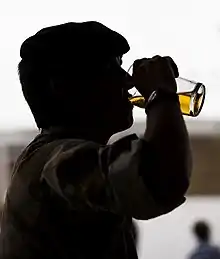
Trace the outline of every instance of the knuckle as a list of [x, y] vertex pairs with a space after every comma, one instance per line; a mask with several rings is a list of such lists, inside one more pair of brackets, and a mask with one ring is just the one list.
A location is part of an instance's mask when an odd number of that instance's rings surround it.
[[152, 59], [159, 59], [163, 58], [159, 55], [155, 55], [155, 57], [154, 55]]
[[134, 61], [133, 66], [134, 70], [138, 70], [137, 69], [139, 70], [147, 65], [149, 61], [149, 59], [145, 58], [141, 58], [143, 59], [138, 59]]
[[140, 65], [141, 61], [142, 60], [139, 59], [135, 60], [133, 64], [133, 68], [135, 69]]
[[170, 57], [164, 57], [166, 58], [166, 62], [168, 66], [169, 66], [173, 73], [175, 77], [178, 77], [179, 75], [178, 67], [177, 66], [173, 59]]

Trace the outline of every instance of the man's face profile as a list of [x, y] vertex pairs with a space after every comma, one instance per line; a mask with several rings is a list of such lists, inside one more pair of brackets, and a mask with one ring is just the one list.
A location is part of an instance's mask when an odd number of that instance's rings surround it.
[[[107, 121], [106, 122], [110, 128], [111, 126], [115, 132], [124, 130], [130, 127], [133, 123], [133, 114], [132, 116], [133, 105], [128, 101], [129, 95], [128, 91], [130, 84], [130, 77], [121, 67], [122, 62], [121, 58], [118, 57], [109, 62], [107, 71], [103, 72], [104, 76], [100, 75], [101, 81], [99, 92], [95, 98], [99, 104], [100, 108], [103, 113], [103, 121]], [[99, 70], [102, 71], [102, 69]]]

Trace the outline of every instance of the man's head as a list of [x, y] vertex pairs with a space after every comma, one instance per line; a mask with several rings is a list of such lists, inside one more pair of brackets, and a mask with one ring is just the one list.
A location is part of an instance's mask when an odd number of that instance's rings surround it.
[[203, 221], [199, 221], [195, 223], [193, 227], [193, 232], [200, 243], [201, 242], [209, 242], [211, 232], [210, 234], [210, 228], [207, 222]]
[[45, 129], [54, 126], [73, 128], [81, 132], [86, 131], [96, 132], [106, 138], [119, 131], [125, 130], [131, 126], [133, 122], [132, 113], [132, 107], [128, 101], [129, 76], [121, 67], [121, 59], [124, 54], [129, 51], [129, 45], [124, 37], [101, 24], [96, 22], [86, 22], [82, 23], [68, 23], [43, 29], [28, 39], [22, 44], [20, 53], [22, 59], [19, 65], [19, 71], [20, 79], [24, 96], [33, 114], [38, 127]]

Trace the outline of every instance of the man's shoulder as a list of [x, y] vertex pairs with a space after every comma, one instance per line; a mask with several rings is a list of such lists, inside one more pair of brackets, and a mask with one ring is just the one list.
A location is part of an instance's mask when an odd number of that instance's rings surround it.
[[76, 169], [75, 167], [80, 168], [84, 168], [92, 163], [97, 163], [99, 154], [100, 145], [94, 142], [82, 139], [75, 139], [69, 138], [71, 139], [60, 139], [50, 143], [39, 149], [39, 160], [41, 156], [42, 158], [41, 153], [44, 157], [44, 150], [49, 153], [45, 162], [44, 168], [43, 169], [45, 174], [54, 170], [58, 171], [66, 171]]
[[127, 152], [132, 150], [132, 143], [139, 138], [134, 134], [126, 136], [118, 140], [113, 143], [106, 145], [102, 145], [96, 142], [88, 140], [76, 138], [61, 138], [53, 139], [48, 136], [43, 135], [40, 134], [28, 145], [21, 155], [18, 161], [18, 166], [25, 161], [33, 160], [31, 163], [26, 163], [25, 162], [26, 166], [34, 164], [42, 164], [45, 169], [63, 166], [64, 165], [70, 165], [67, 167], [80, 164], [81, 167], [83, 162], [86, 166], [86, 164], [91, 164], [98, 163], [100, 158], [104, 165], [106, 161], [111, 162], [115, 160], [122, 153]]
[[71, 138], [53, 138], [55, 139], [45, 136], [38, 135], [27, 147], [26, 147], [23, 153], [23, 156], [25, 152], [27, 156], [27, 154], [36, 153], [41, 154], [48, 153], [48, 152], [52, 154], [61, 154], [65, 152], [70, 152], [74, 150], [81, 149], [87, 149], [93, 147], [97, 147], [98, 145], [97, 143], [83, 139]]
[[[79, 154], [83, 155], [91, 151], [92, 150], [96, 150], [96, 153], [100, 146], [100, 145], [94, 142], [81, 139], [60, 139], [62, 140], [57, 140], [48, 144], [48, 145], [44, 147], [45, 149], [49, 149], [51, 150], [50, 154], [48, 158], [51, 162], [51, 160], [55, 161], [55, 160], [59, 161], [69, 159], [71, 159]], [[39, 150], [40, 152], [44, 150], [43, 149]]]
[[100, 154], [105, 152], [105, 151], [117, 153], [120, 153], [131, 148], [132, 143], [134, 140], [138, 140], [138, 138], [136, 134], [132, 134], [124, 137], [110, 144], [104, 145], [98, 143], [90, 140], [81, 139], [69, 138], [59, 139], [55, 141], [48, 144], [45, 148], [48, 149], [52, 147], [51, 157], [56, 158], [54, 157], [59, 158], [70, 157], [76, 154], [83, 153], [89, 153], [95, 151]]

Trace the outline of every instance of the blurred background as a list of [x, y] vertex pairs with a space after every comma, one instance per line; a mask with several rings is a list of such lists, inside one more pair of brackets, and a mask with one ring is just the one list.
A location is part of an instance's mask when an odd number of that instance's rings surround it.
[[[187, 258], [191, 250], [195, 247], [196, 243], [190, 228], [197, 219], [206, 219], [212, 227], [213, 233], [213, 242], [220, 245], [220, 141], [220, 89], [220, 29], [219, 2], [215, 0], [177, 0], [156, 0], [152, 1], [148, 0], [95, 1], [65, 1], [39, 0], [34, 2], [25, 0], [19, 1], [0, 1], [0, 30], [1, 34], [0, 49], [0, 199], [1, 206], [3, 205], [5, 192], [9, 183], [11, 169], [17, 157], [21, 151], [38, 133], [35, 123], [22, 95], [17, 73], [17, 66], [20, 59], [19, 50], [22, 43], [25, 39], [44, 27], [71, 21], [81, 21], [96, 20], [117, 31], [126, 37], [131, 47], [130, 51], [123, 59], [123, 67], [127, 70], [135, 59], [145, 57], [151, 57], [157, 54], [164, 56], [168, 55], [172, 57], [178, 65], [180, 74], [183, 77], [204, 83], [207, 89], [205, 104], [199, 117], [194, 118], [184, 117], [189, 131], [192, 144], [194, 164], [192, 183], [187, 195], [187, 202], [170, 214], [145, 222], [137, 221], [139, 238], [138, 245], [140, 258], [166, 259]], [[111, 142], [132, 131], [141, 136], [145, 125], [145, 117], [143, 109], [134, 108], [135, 123], [132, 128], [127, 131], [113, 136]], [[90, 68], [85, 63], [85, 70]]]

